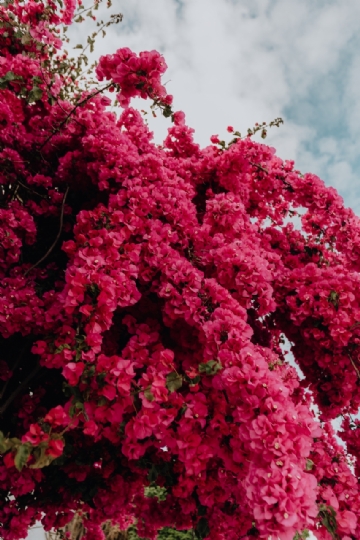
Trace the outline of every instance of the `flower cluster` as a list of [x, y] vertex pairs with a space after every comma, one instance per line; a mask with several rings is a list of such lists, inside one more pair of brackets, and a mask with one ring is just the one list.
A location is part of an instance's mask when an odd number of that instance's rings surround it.
[[[221, 540], [262, 538], [299, 539], [306, 528], [315, 531], [319, 539], [354, 540], [360, 537], [358, 476], [360, 452], [359, 424], [349, 418], [360, 405], [360, 284], [358, 274], [360, 251], [360, 220], [344, 206], [338, 194], [312, 175], [301, 176], [292, 163], [282, 161], [271, 147], [238, 137], [227, 148], [214, 136], [206, 149], [197, 145], [181, 111], [171, 113], [171, 100], [160, 80], [167, 66], [157, 51], [139, 54], [124, 48], [99, 60], [97, 77], [110, 80], [124, 110], [119, 118], [107, 110], [108, 100], [98, 91], [86, 94], [75, 106], [63, 98], [65, 80], [45, 67], [58, 37], [57, 25], [70, 20], [74, 2], [65, 2], [62, 15], [52, 3], [29, 0], [0, 7], [7, 31], [0, 27], [0, 347], [0, 474], [2, 481], [0, 536], [6, 540], [19, 540], [35, 520], [41, 520], [46, 530], [65, 526], [77, 511], [83, 518], [87, 540], [102, 538], [101, 524], [110, 520], [124, 530], [136, 522], [138, 534], [154, 540], [161, 528], [192, 529], [197, 538]], [[151, 98], [174, 121], [162, 146], [156, 145], [139, 112], [129, 107], [131, 97]], [[337, 445], [328, 421], [341, 414], [345, 417], [342, 434], [352, 458]], [[16, 23], [22, 32], [30, 24], [33, 37], [21, 39], [11, 26]], [[287, 340], [295, 360], [289, 363], [284, 347]], [[40, 58], [34, 56], [35, 41], [42, 44]], [[298, 216], [302, 227], [295, 227], [291, 217]], [[320, 420], [315, 419], [314, 404], [318, 407]], [[300, 380], [294, 361], [305, 376]]]
[[164, 105], [171, 105], [172, 101], [172, 96], [167, 93], [165, 88], [161, 82], [161, 77], [167, 68], [164, 58], [156, 51], [145, 51], [137, 55], [128, 48], [122, 48], [117, 50], [115, 54], [102, 56], [96, 70], [96, 72], [99, 80], [112, 80], [115, 84], [120, 86], [120, 91], [118, 95], [118, 99], [121, 106], [125, 108], [129, 106], [131, 98], [137, 96], [145, 99], [148, 97]]

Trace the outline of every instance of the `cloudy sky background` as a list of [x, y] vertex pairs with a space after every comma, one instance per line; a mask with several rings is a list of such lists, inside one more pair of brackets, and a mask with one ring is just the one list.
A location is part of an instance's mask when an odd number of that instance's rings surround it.
[[[109, 53], [126, 45], [137, 52], [154, 49], [164, 54], [168, 67], [164, 80], [167, 84], [168, 92], [174, 95], [174, 109], [185, 111], [188, 125], [194, 127], [196, 141], [206, 146], [212, 133], [230, 139], [225, 127], [232, 125], [243, 133], [257, 122], [270, 121], [279, 116], [284, 119], [286, 125], [270, 130], [266, 143], [276, 147], [278, 154], [285, 159], [294, 159], [299, 170], [318, 174], [325, 182], [337, 188], [350, 206], [360, 214], [360, 198], [358, 141], [360, 133], [360, 2], [355, 0], [205, 0], [114, 0], [111, 10], [102, 9], [98, 12], [102, 18], [112, 12], [121, 12], [124, 16], [123, 23], [109, 29], [106, 38], [99, 40], [96, 49], [97, 55]], [[162, 140], [171, 121], [159, 118], [149, 121], [157, 141]], [[71, 34], [74, 43], [85, 42], [89, 25], [82, 24], [72, 29]], [[140, 101], [135, 105], [145, 108], [147, 102]]]
[[[360, 158], [358, 148], [360, 132], [360, 2], [356, 0], [228, 0], [114, 0], [110, 11], [102, 8], [96, 13], [99, 19], [120, 11], [124, 16], [123, 23], [108, 29], [106, 38], [98, 40], [95, 56], [112, 53], [118, 48], [126, 46], [137, 52], [154, 49], [164, 54], [169, 69], [164, 77], [169, 93], [174, 94], [174, 110], [182, 110], [186, 113], [187, 123], [195, 129], [195, 139], [202, 145], [208, 145], [211, 134], [218, 134], [228, 141], [227, 126], [232, 125], [243, 134], [257, 122], [268, 121], [281, 117], [286, 121], [282, 127], [271, 129], [265, 143], [275, 147], [280, 158], [295, 160], [297, 170], [316, 173], [329, 185], [334, 186], [344, 198], [347, 205], [360, 215]], [[73, 45], [86, 42], [86, 37], [94, 28], [87, 22], [69, 30]], [[157, 143], [162, 141], [171, 122], [160, 117], [154, 119], [148, 115]], [[146, 102], [133, 102], [140, 108], [146, 108]], [[38, 530], [33, 532], [32, 540], [40, 538]]]

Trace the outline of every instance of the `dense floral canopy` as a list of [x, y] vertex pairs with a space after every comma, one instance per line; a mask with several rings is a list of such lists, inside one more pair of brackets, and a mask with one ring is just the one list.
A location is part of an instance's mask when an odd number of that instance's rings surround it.
[[[4, 540], [19, 540], [39, 518], [46, 529], [62, 527], [77, 511], [83, 515], [87, 540], [102, 539], [101, 523], [111, 520], [125, 529], [135, 522], [139, 536], [154, 539], [161, 528], [192, 529], [195, 537], [217, 540], [306, 538], [306, 530], [316, 531], [317, 539], [360, 539], [359, 422], [352, 419], [360, 405], [360, 219], [344, 206], [341, 197], [313, 174], [303, 175], [275, 155], [274, 149], [235, 132], [228, 145], [215, 136], [204, 150], [196, 144], [182, 112], [173, 112], [172, 99], [160, 81], [167, 64], [157, 51], [134, 53], [125, 47], [101, 59], [96, 69], [99, 85], [96, 90], [81, 90], [61, 49], [60, 28], [73, 20], [74, 1], [13, 0], [0, 6], [0, 417], [0, 533]], [[169, 132], [162, 146], [156, 145], [141, 114], [128, 106], [133, 96], [150, 98], [169, 120]], [[337, 443], [329, 421], [343, 415], [342, 435], [349, 453]], [[120, 116], [110, 111], [104, 89], [115, 92], [124, 110]], [[295, 361], [305, 376], [302, 380], [286, 358], [285, 347], [290, 347]]]

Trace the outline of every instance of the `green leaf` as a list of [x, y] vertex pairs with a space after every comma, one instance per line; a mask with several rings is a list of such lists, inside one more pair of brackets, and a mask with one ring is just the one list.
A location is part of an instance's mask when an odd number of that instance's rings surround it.
[[197, 375], [197, 376], [191, 379], [190, 378], [189, 384], [190, 386], [194, 386], [198, 384], [199, 383], [201, 379], [200, 375]]
[[339, 540], [339, 537], [337, 533], [337, 529], [336, 512], [333, 507], [324, 504], [319, 505], [319, 517], [322, 524], [327, 530], [330, 534], [333, 540]]
[[76, 49], [83, 49], [83, 45], [82, 44], [78, 44], [73, 48]]
[[201, 363], [199, 366], [199, 372], [208, 375], [215, 375], [216, 373], [222, 369], [222, 364], [218, 361], [215, 360], [211, 360], [205, 363]]
[[28, 443], [24, 443], [26, 444], [21, 444], [18, 448], [14, 459], [15, 467], [20, 471], [21, 471], [27, 462], [29, 455], [30, 457], [31, 451], [31, 445]]
[[337, 311], [339, 307], [339, 294], [335, 291], [331, 291], [328, 297], [328, 302], [332, 304]]
[[15, 80], [21, 79], [23, 78], [16, 75], [11, 71], [8, 71], [4, 76], [0, 78], [0, 88], [2, 88], [3, 89], [8, 87], [8, 83]]
[[205, 517], [201, 517], [197, 524], [195, 529], [196, 537], [200, 539], [202, 539], [208, 536], [210, 532], [208, 521]]
[[[159, 531], [158, 538], [158, 540], [194, 540], [194, 535], [193, 530], [185, 530], [179, 531], [175, 529], [167, 527], [165, 527]], [[129, 540], [136, 540], [134, 539], [130, 539], [129, 537]]]
[[297, 532], [293, 540], [306, 540], [310, 535], [308, 530], [307, 529], [303, 529], [305, 530], [301, 532], [302, 533]]
[[35, 102], [41, 99], [43, 94], [43, 91], [38, 87], [36, 86], [35, 85], [29, 93], [28, 98], [28, 102], [31, 103]]
[[73, 417], [81, 412], [84, 413], [84, 417], [85, 415], [84, 403], [80, 401], [75, 401], [76, 398], [75, 398], [69, 410], [69, 414], [72, 419]]
[[0, 432], [0, 454], [3, 454], [7, 452], [12, 446], [12, 445], [11, 441], [7, 438], [6, 438], [2, 432]]
[[43, 82], [42, 78], [37, 76], [33, 76], [32, 79], [33, 84], [37, 85], [42, 83]]
[[7, 72], [3, 78], [4, 80], [8, 81], [12, 81], [18, 78], [12, 71], [8, 71], [10, 72]]
[[28, 468], [39, 469], [49, 465], [55, 458], [54, 457], [50, 455], [46, 455], [46, 450], [48, 447], [47, 441], [46, 443], [41, 445], [37, 448], [36, 448], [34, 452], [35, 458], [35, 462]]
[[21, 37], [21, 42], [23, 45], [27, 45], [31, 43], [32, 42], [32, 38], [30, 34], [28, 32]]
[[172, 114], [172, 110], [170, 106], [168, 105], [166, 105], [163, 110], [163, 116], [166, 118], [170, 117]]
[[151, 391], [151, 387], [149, 387], [144, 390], [144, 395], [147, 400], [151, 402], [154, 400], [154, 396]]
[[157, 486], [148, 486], [150, 487], [145, 487], [144, 491], [144, 495], [149, 498], [155, 498], [155, 497], [160, 501], [165, 501], [167, 496], [167, 491], [165, 487]]
[[65, 349], [69, 349], [70, 351], [71, 347], [69, 346], [70, 345], [66, 343], [61, 345], [55, 349], [54, 354], [58, 354], [62, 352]]
[[311, 471], [313, 469], [314, 465], [314, 463], [311, 459], [307, 459], [306, 462], [306, 471]]
[[166, 377], [166, 386], [170, 392], [173, 392], [177, 390], [182, 387], [183, 380], [182, 376], [175, 372], [170, 372]]

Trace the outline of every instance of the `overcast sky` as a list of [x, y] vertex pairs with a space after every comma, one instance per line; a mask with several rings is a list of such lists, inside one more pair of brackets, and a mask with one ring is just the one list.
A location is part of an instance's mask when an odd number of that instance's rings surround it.
[[[256, 123], [282, 117], [286, 124], [270, 130], [266, 143], [275, 147], [282, 158], [295, 160], [297, 168], [303, 172], [313, 172], [338, 189], [347, 204], [360, 214], [360, 160], [358, 146], [360, 131], [360, 0], [240, 0], [113, 0], [113, 9], [102, 14], [122, 12], [125, 20], [115, 28], [111, 27], [105, 39], [100, 40], [96, 48], [98, 54], [111, 53], [121, 47], [128, 46], [137, 52], [154, 49], [163, 53], [169, 68], [164, 78], [169, 93], [174, 94], [174, 109], [185, 111], [188, 124], [195, 129], [195, 138], [201, 145], [208, 145], [211, 134], [218, 134], [227, 140], [226, 126], [231, 125], [243, 133]], [[170, 121], [162, 118], [149, 119], [158, 143], [163, 139]], [[89, 25], [79, 25], [71, 31], [73, 43], [86, 42]], [[138, 102], [139, 108], [145, 108], [145, 102]]]
[[[360, 132], [360, 100], [359, 95], [360, 73], [360, 2], [356, 0], [221, 0], [114, 0], [113, 11], [124, 13], [123, 23], [110, 29], [106, 38], [98, 43], [97, 54], [106, 54], [126, 45], [136, 51], [156, 49], [163, 53], [169, 68], [164, 78], [167, 83], [168, 92], [174, 95], [174, 109], [185, 111], [188, 124], [195, 128], [197, 141], [206, 146], [212, 133], [226, 137], [226, 128], [229, 124], [243, 132], [257, 122], [270, 121], [280, 116], [285, 120], [285, 126], [271, 129], [266, 143], [276, 147], [281, 158], [295, 160], [297, 167], [303, 172], [312, 171], [338, 189], [348, 203], [360, 214], [360, 205], [358, 141]], [[157, 140], [161, 140], [170, 121], [159, 118], [151, 123]], [[75, 42], [86, 42], [86, 25], [78, 25], [71, 33]], [[144, 109], [145, 101], [139, 105]]]

